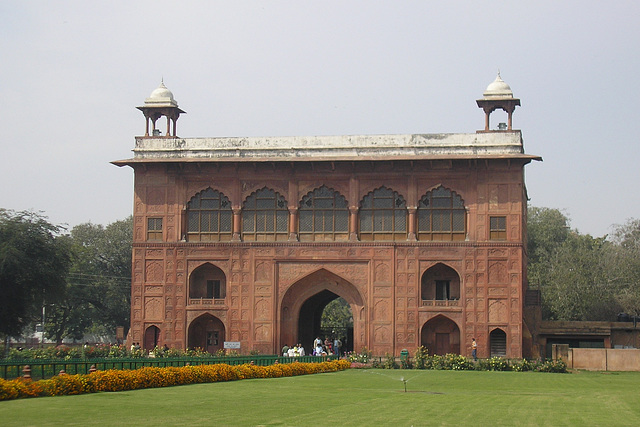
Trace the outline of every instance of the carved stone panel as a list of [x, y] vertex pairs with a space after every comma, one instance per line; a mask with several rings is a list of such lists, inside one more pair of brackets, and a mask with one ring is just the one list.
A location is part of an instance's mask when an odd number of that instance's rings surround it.
[[163, 281], [164, 274], [162, 261], [158, 260], [147, 260], [145, 268], [145, 282], [154, 282], [158, 283]]
[[255, 320], [268, 320], [271, 315], [271, 303], [269, 299], [265, 298], [259, 298], [255, 303]]
[[489, 299], [489, 323], [504, 323], [508, 321], [507, 315], [508, 311], [504, 300], [500, 299]]
[[254, 333], [254, 337], [253, 337], [255, 341], [269, 341], [271, 338], [271, 325], [269, 324], [258, 324], [255, 326]]
[[490, 284], [504, 284], [508, 282], [508, 278], [506, 262], [502, 260], [496, 260], [491, 262], [489, 266], [488, 277]]
[[374, 319], [377, 320], [386, 320], [388, 315], [389, 315], [389, 311], [388, 307], [389, 303], [385, 300], [380, 300], [375, 303], [374, 308]]
[[270, 265], [266, 262], [260, 262], [256, 264], [255, 271], [255, 280], [258, 281], [269, 281], [271, 276], [270, 270]]
[[159, 321], [163, 319], [164, 306], [163, 305], [163, 298], [161, 296], [145, 297], [144, 314], [145, 320], [150, 321]]
[[391, 331], [389, 327], [385, 325], [379, 325], [381, 326], [376, 326], [374, 329], [374, 341], [377, 343], [385, 344], [390, 342], [391, 334], [390, 330]]

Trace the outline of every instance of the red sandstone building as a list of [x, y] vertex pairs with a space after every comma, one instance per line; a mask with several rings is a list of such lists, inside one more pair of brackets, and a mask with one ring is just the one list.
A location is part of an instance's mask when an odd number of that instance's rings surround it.
[[[176, 135], [176, 122], [182, 110], [162, 83], [140, 108], [147, 119], [145, 136], [136, 138], [133, 158], [113, 163], [135, 169], [133, 268], [129, 342], [140, 342], [148, 349], [158, 344], [179, 347], [201, 347], [213, 353], [227, 341], [239, 342], [243, 353], [255, 350], [268, 354], [279, 353], [281, 347], [301, 342], [308, 348], [320, 329], [320, 316], [327, 303], [341, 296], [350, 306], [354, 321], [349, 349], [369, 348], [377, 356], [425, 345], [432, 354], [458, 353], [470, 356], [472, 337], [478, 341], [478, 357], [497, 355], [520, 357], [531, 352], [531, 337], [523, 320], [526, 288], [526, 192], [523, 166], [540, 157], [525, 154], [520, 131], [512, 129], [512, 114], [519, 101], [499, 75], [477, 103], [485, 112], [485, 129], [473, 134], [436, 134], [288, 137], [181, 138]], [[498, 108], [507, 112], [508, 122], [490, 131], [489, 115]], [[161, 116], [167, 118], [164, 136], [155, 126]]]

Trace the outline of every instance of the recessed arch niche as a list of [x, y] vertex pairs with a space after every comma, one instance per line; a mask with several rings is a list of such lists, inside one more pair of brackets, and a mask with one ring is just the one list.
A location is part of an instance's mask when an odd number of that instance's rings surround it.
[[189, 299], [223, 299], [226, 295], [226, 276], [222, 270], [213, 264], [205, 263], [194, 270], [189, 277]]
[[421, 335], [421, 345], [428, 349], [429, 354], [445, 355], [449, 353], [456, 354], [460, 354], [460, 331], [458, 325], [452, 320], [442, 315], [438, 315], [425, 323], [422, 328]]
[[442, 263], [437, 263], [424, 272], [421, 279], [421, 300], [460, 300], [460, 277], [454, 269]]
[[187, 346], [190, 348], [200, 348], [212, 354], [224, 348], [225, 334], [225, 327], [222, 321], [218, 318], [208, 313], [205, 313], [193, 320], [189, 326], [188, 331], [188, 342]]

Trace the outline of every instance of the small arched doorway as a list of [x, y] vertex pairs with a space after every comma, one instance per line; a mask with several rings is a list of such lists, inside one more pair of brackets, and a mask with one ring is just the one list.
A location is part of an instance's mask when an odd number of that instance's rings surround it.
[[160, 334], [160, 330], [157, 326], [153, 325], [147, 328], [144, 335], [143, 349], [147, 350], [151, 350], [158, 346]]
[[200, 348], [205, 351], [213, 354], [224, 348], [225, 334], [225, 327], [221, 320], [210, 314], [203, 314], [194, 320], [190, 325], [188, 331], [188, 348]]
[[424, 324], [421, 333], [421, 345], [427, 348], [430, 354], [444, 355], [449, 353], [456, 354], [460, 354], [460, 332], [457, 324], [450, 319], [442, 315], [438, 315]]
[[500, 357], [506, 357], [507, 337], [505, 332], [501, 328], [497, 328], [490, 332], [490, 356], [493, 357], [495, 356]]
[[[350, 351], [367, 345], [358, 338], [360, 331], [364, 331], [363, 300], [355, 286], [337, 275], [326, 270], [321, 269], [300, 280], [292, 285], [285, 294], [282, 300], [280, 312], [280, 338], [279, 349], [286, 345], [290, 346], [301, 343], [309, 355], [312, 349], [314, 338], [319, 337], [323, 340], [328, 337], [331, 341], [335, 338], [341, 339], [342, 347], [341, 352]], [[348, 326], [344, 328], [322, 328], [322, 315], [327, 305], [338, 298], [343, 298], [347, 303], [353, 319], [353, 326]]]

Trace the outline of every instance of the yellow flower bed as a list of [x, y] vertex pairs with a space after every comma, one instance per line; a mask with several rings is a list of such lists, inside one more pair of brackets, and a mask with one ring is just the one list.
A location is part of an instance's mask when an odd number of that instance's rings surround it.
[[26, 380], [22, 378], [11, 380], [0, 379], [0, 400], [44, 396], [72, 395], [105, 391], [109, 392], [190, 384], [237, 380], [255, 378], [272, 378], [311, 374], [344, 370], [350, 368], [350, 362], [345, 360], [317, 363], [301, 363], [297, 362], [264, 366], [258, 366], [247, 364], [233, 366], [225, 364], [159, 368], [155, 367], [147, 367], [135, 370], [115, 370], [97, 371], [89, 374], [67, 375], [60, 375], [49, 379], [37, 381]]

